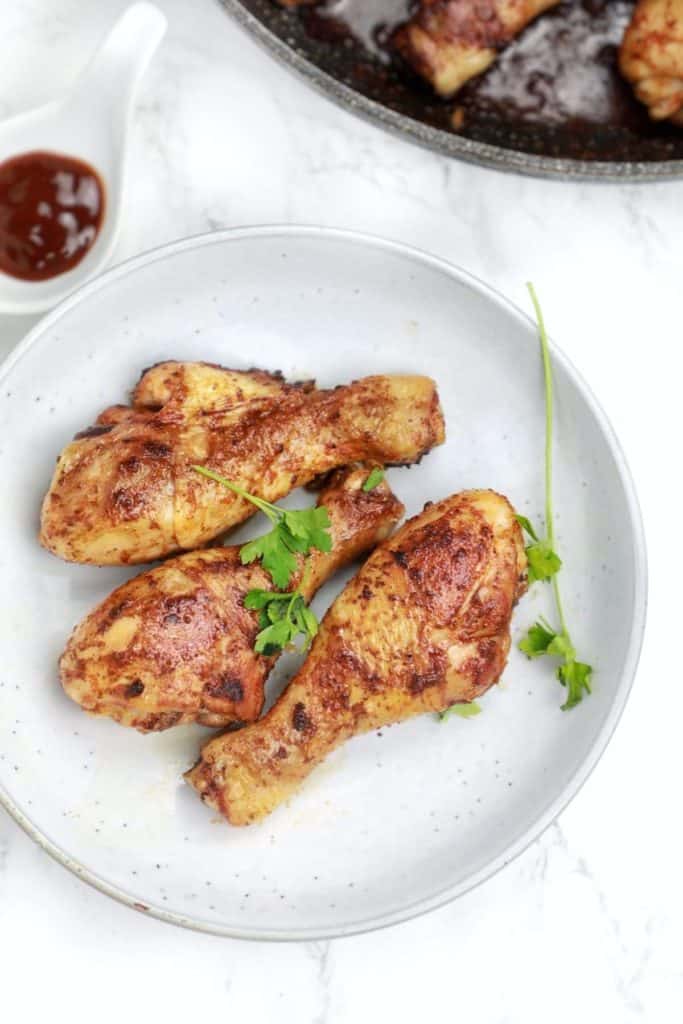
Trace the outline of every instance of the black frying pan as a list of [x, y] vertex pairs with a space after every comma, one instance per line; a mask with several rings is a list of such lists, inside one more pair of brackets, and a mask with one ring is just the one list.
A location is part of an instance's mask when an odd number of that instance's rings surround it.
[[683, 130], [663, 123], [654, 124], [621, 78], [616, 67], [616, 48], [634, 5], [633, 0], [567, 0], [538, 19], [507, 48], [491, 71], [468, 84], [453, 101], [437, 101], [427, 86], [391, 56], [386, 42], [391, 27], [404, 17], [411, 0], [326, 0], [319, 6], [292, 11], [283, 9], [273, 0], [219, 0], [269, 50], [347, 108], [435, 150], [488, 166], [547, 176], [617, 180], [649, 180], [683, 175]]

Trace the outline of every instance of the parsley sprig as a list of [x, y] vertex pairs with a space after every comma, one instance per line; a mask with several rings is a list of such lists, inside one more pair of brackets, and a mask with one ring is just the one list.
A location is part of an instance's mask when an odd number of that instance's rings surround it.
[[525, 549], [528, 565], [528, 577], [529, 583], [539, 581], [549, 581], [555, 576], [562, 566], [562, 561], [554, 549], [554, 541], [549, 537], [545, 539], [539, 538], [529, 519], [525, 516], [517, 515], [516, 519], [527, 535], [532, 539], [533, 543], [527, 545]]
[[383, 469], [379, 467], [374, 467], [370, 472], [363, 484], [362, 487], [363, 492], [369, 492], [376, 488], [384, 479], [385, 473]]
[[270, 575], [277, 591], [254, 588], [245, 595], [244, 608], [259, 612], [259, 631], [255, 639], [254, 651], [269, 656], [293, 645], [297, 636], [304, 635], [304, 651], [317, 633], [319, 625], [316, 616], [307, 605], [302, 592], [310, 562], [305, 561], [301, 581], [294, 591], [286, 591], [298, 566], [297, 554], [306, 556], [314, 549], [327, 553], [332, 549], [331, 524], [327, 510], [324, 506], [300, 510], [284, 510], [252, 494], [204, 466], [194, 465], [194, 469], [199, 473], [221, 484], [252, 504], [267, 516], [274, 526], [270, 532], [243, 545], [240, 549], [241, 564], [249, 564], [260, 558], [263, 567]]
[[551, 582], [560, 628], [555, 630], [545, 618], [539, 618], [518, 646], [530, 658], [552, 656], [560, 660], [555, 674], [568, 693], [561, 710], [568, 710], [576, 706], [591, 689], [592, 668], [589, 664], [578, 661], [575, 648], [571, 640], [564, 613], [557, 574], [563, 564], [555, 550], [554, 522], [552, 492], [553, 424], [553, 383], [548, 339], [541, 308], [532, 284], [527, 284], [536, 315], [543, 363], [545, 391], [545, 515], [546, 537], [540, 539], [527, 517], [518, 516], [517, 520], [533, 542], [526, 548], [529, 583], [539, 580]]
[[295, 591], [282, 593], [258, 589], [251, 590], [246, 596], [244, 602], [245, 607], [259, 612], [259, 632], [256, 637], [254, 648], [256, 652], [268, 656], [294, 644], [296, 637], [301, 634], [304, 638], [302, 650], [307, 649], [318, 631], [319, 624], [315, 615], [305, 602], [301, 592], [298, 587]]
[[443, 722], [453, 715], [463, 718], [469, 718], [474, 717], [481, 713], [482, 707], [475, 701], [465, 703], [457, 703], [450, 706], [443, 711], [438, 713], [439, 720]]
[[221, 484], [252, 504], [267, 516], [274, 526], [270, 532], [243, 545], [240, 550], [240, 557], [243, 564], [249, 564], [259, 559], [279, 590], [285, 590], [298, 566], [296, 554], [306, 555], [313, 549], [328, 553], [333, 545], [329, 529], [331, 525], [327, 509], [323, 506], [300, 510], [284, 510], [263, 499], [249, 493], [242, 488], [204, 466], [195, 465], [194, 469], [199, 473]]

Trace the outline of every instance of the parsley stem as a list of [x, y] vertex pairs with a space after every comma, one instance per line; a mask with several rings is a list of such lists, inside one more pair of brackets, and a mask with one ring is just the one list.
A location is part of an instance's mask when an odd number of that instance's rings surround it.
[[563, 711], [571, 709], [582, 701], [584, 693], [591, 693], [592, 668], [589, 664], [578, 661], [568, 630], [561, 598], [558, 575], [562, 562], [555, 548], [552, 486], [553, 480], [553, 385], [549, 344], [541, 307], [532, 284], [528, 282], [527, 286], [535, 311], [543, 363], [545, 400], [545, 525], [546, 537], [539, 541], [527, 519], [521, 515], [516, 518], [520, 525], [536, 542], [526, 548], [529, 567], [529, 579], [551, 580], [556, 613], [560, 623], [560, 630], [556, 632], [542, 615], [518, 646], [531, 659], [547, 654], [561, 660], [555, 671], [557, 677], [566, 690], [567, 697], [561, 707]]
[[293, 606], [295, 602], [298, 598], [302, 596], [298, 587], [292, 592], [291, 598], [288, 605], [286, 614], [289, 621], [291, 621], [291, 615]]
[[[548, 338], [541, 307], [533, 285], [530, 281], [527, 286], [536, 313], [543, 363], [545, 394], [545, 507], [546, 533], [550, 549], [555, 550], [553, 503], [553, 422], [554, 417], [553, 398], [553, 383]], [[564, 614], [557, 575], [555, 574], [551, 581], [561, 626], [562, 633], [566, 639], [570, 639]]]
[[533, 284], [529, 282], [527, 286], [536, 313], [543, 363], [545, 394], [545, 505], [546, 533], [550, 547], [554, 549], [554, 530], [552, 496], [553, 452], [552, 440], [553, 420], [553, 384], [547, 333], [541, 308]]
[[199, 473], [221, 484], [239, 496], [251, 503], [262, 512], [275, 524], [281, 521], [283, 514], [281, 510], [266, 500], [251, 494], [232, 482], [204, 466], [194, 465], [192, 468]]
[[557, 608], [563, 636], [568, 640], [570, 639], [568, 630], [564, 614], [557, 576], [556, 574], [552, 579], [551, 583], [553, 588]]

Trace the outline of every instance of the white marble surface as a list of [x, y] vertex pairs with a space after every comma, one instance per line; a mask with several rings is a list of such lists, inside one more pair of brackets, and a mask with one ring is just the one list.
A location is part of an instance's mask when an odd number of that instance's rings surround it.
[[[214, 0], [158, 0], [170, 19], [170, 31], [141, 88], [133, 134], [126, 211], [117, 260], [171, 239], [224, 226], [272, 222], [318, 223], [363, 229], [414, 243], [461, 264], [522, 303], [524, 281], [535, 280], [554, 335], [591, 382], [620, 434], [639, 486], [649, 540], [651, 595], [648, 631], [637, 683], [620, 727], [596, 772], [561, 819], [532, 848], [486, 885], [437, 913], [379, 934], [297, 946], [254, 944], [187, 933], [135, 914], [81, 884], [37, 848], [0, 811], [0, 1012], [9, 1020], [65, 1012], [73, 1023], [154, 1012], [156, 1019], [178, 1020], [204, 1012], [231, 1019], [299, 1024], [349, 1024], [362, 1021], [464, 1020], [469, 1024], [572, 1024], [576, 1021], [669, 1023], [683, 1015], [683, 896], [679, 782], [683, 696], [678, 650], [678, 578], [683, 562], [674, 517], [683, 497], [678, 462], [681, 269], [683, 265], [683, 183], [639, 186], [570, 185], [521, 179], [457, 164], [391, 138], [339, 111], [265, 56], [224, 15]], [[27, 108], [68, 83], [123, 1], [16, 0], [3, 6], [0, 71], [0, 117]], [[28, 318], [0, 319], [0, 356], [9, 352], [34, 321]]]

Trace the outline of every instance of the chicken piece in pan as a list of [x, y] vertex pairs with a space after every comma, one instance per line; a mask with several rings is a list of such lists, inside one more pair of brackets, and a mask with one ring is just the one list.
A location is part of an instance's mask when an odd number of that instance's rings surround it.
[[328, 391], [289, 384], [267, 373], [231, 371], [201, 364], [169, 363], [146, 373], [135, 392], [132, 407], [107, 409], [98, 424], [68, 445], [60, 455], [50, 488], [43, 502], [40, 541], [47, 549], [69, 561], [99, 564], [140, 563], [203, 545], [254, 514], [254, 506], [241, 497], [196, 472], [194, 465], [203, 464], [247, 491], [275, 502], [295, 488], [339, 466], [365, 460], [385, 464], [410, 464], [444, 439], [443, 419], [434, 382], [423, 376], [373, 376]]
[[333, 750], [354, 735], [428, 711], [441, 711], [454, 703], [474, 700], [500, 678], [509, 652], [511, 610], [526, 586], [526, 560], [521, 531], [509, 501], [490, 490], [461, 493], [429, 506], [378, 547], [327, 612], [307, 660], [279, 700], [263, 719], [241, 730], [214, 738], [203, 747], [199, 762], [185, 777], [205, 801], [238, 826], [263, 818], [294, 793], [308, 774]]
[[639, 0], [636, 6], [619, 51], [619, 66], [623, 75], [632, 85], [637, 98], [648, 107], [650, 115], [654, 120], [668, 119], [683, 126], [683, 0]]
[[[61, 682], [67, 694], [85, 709], [147, 733], [194, 721], [214, 726], [253, 721], [261, 711], [266, 678], [276, 658], [254, 652], [254, 641], [259, 628], [257, 613], [244, 608], [244, 597], [252, 589], [275, 589], [260, 564], [241, 565], [238, 547], [218, 547], [179, 556], [121, 585], [76, 627], [60, 660]], [[320, 494], [317, 502], [328, 510], [332, 547], [329, 553], [314, 550], [309, 557], [307, 572], [301, 578], [301, 560], [288, 588], [294, 590], [299, 585], [306, 601], [340, 567], [362, 555], [390, 533], [403, 513], [403, 507], [384, 481], [369, 491], [362, 490], [370, 467], [357, 467], [337, 471]]]
[[419, 0], [417, 10], [408, 21], [398, 27], [392, 38], [393, 47], [414, 70], [428, 81], [438, 95], [445, 97], [451, 97], [470, 79], [484, 72], [495, 60], [499, 51], [524, 29], [538, 15], [557, 4], [560, 0]]

